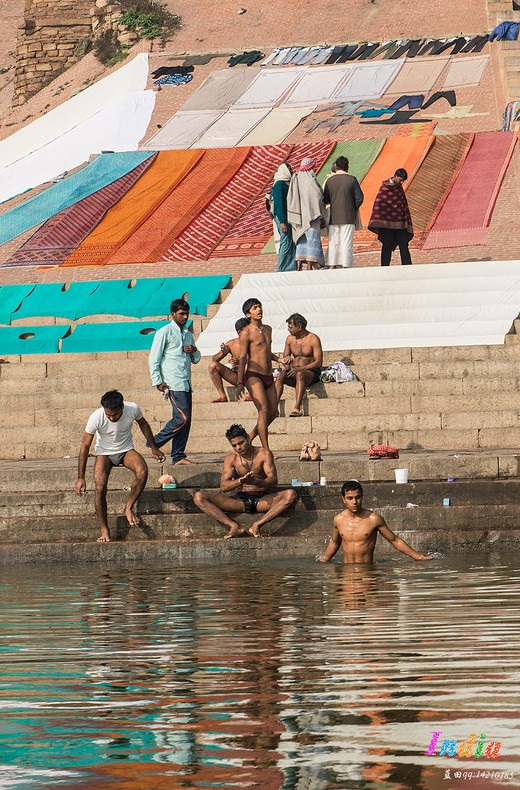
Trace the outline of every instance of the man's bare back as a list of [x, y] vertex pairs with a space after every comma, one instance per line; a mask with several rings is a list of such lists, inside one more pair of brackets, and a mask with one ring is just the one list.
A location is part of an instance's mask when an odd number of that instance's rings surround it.
[[345, 564], [361, 563], [372, 563], [378, 534], [382, 535], [395, 549], [415, 560], [430, 560], [434, 558], [416, 551], [390, 529], [382, 516], [362, 507], [363, 491], [361, 485], [356, 481], [347, 481], [342, 488], [342, 499], [346, 508], [334, 517], [333, 523], [334, 527], [333, 533], [324, 554], [317, 558], [319, 562], [329, 562], [342, 545]]

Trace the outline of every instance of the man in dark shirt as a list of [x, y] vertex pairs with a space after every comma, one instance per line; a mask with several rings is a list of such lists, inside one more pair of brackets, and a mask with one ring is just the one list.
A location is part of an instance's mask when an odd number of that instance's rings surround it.
[[353, 247], [355, 226], [359, 223], [358, 210], [364, 199], [363, 193], [357, 179], [348, 173], [349, 163], [347, 157], [341, 156], [334, 161], [335, 171], [327, 180], [324, 189], [324, 203], [330, 207], [328, 262], [329, 268], [345, 268], [354, 266]]

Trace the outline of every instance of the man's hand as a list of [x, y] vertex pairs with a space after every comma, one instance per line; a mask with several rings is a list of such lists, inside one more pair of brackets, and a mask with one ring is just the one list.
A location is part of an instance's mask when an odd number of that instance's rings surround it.
[[329, 561], [322, 556], [324, 555], [316, 555], [316, 562], [323, 563], [325, 563]]
[[239, 382], [236, 386], [236, 394], [237, 400], [240, 400], [244, 395], [245, 385]]
[[84, 478], [82, 478], [78, 477], [78, 478], [75, 485], [75, 490], [77, 495], [82, 496], [86, 491], [86, 482]]
[[228, 346], [224, 343], [221, 343], [220, 345], [220, 349], [221, 351], [226, 353], [226, 354], [230, 353]]
[[156, 387], [159, 391], [164, 393], [166, 391], [169, 389], [167, 384], [166, 386], [165, 382], [160, 384], [156, 386], [158, 387]]
[[195, 353], [197, 350], [196, 346], [192, 345], [185, 345], [187, 346], [183, 346], [183, 351], [188, 354]]
[[429, 555], [418, 555], [420, 556], [416, 556], [415, 559], [417, 561], [428, 561], [436, 559], [433, 556]]
[[283, 234], [286, 235], [288, 231], [288, 227], [286, 223], [280, 223], [280, 228]]
[[239, 478], [239, 482], [242, 484], [252, 482], [253, 478], [254, 480], [254, 475], [252, 471], [250, 471], [245, 474]]
[[297, 369], [290, 367], [286, 372], [286, 378], [295, 378], [297, 370]]
[[151, 453], [154, 459], [162, 463], [166, 460], [166, 456], [165, 455], [160, 449], [155, 446], [151, 446]]

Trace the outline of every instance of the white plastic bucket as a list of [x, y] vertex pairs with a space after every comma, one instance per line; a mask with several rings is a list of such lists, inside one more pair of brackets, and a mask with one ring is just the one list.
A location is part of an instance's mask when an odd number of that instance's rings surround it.
[[408, 482], [408, 468], [404, 468], [400, 469], [394, 469], [395, 477], [395, 482], [398, 484], [404, 484]]

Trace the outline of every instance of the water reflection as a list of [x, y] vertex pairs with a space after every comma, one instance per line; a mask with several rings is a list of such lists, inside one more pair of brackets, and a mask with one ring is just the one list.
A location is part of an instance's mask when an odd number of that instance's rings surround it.
[[[519, 786], [518, 737], [518, 624], [519, 562], [507, 556], [470, 557], [454, 557], [427, 567], [399, 560], [366, 567], [294, 561], [227, 565], [177, 565], [171, 568], [27, 567], [5, 570], [0, 591], [0, 719], [2, 788], [77, 788], [154, 790], [184, 788], [260, 788], [264, 790], [319, 790], [323, 789], [434, 790], [461, 785], [453, 775], [456, 770], [516, 772], [516, 778], [472, 777], [471, 789]], [[434, 730], [461, 743], [473, 732], [502, 743], [497, 760], [425, 755]]]

